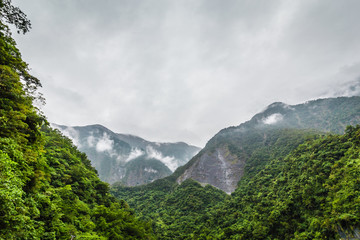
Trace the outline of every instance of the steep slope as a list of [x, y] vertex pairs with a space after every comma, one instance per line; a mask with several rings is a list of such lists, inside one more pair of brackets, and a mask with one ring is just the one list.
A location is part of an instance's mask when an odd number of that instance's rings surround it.
[[70, 239], [69, 234], [79, 239], [93, 238], [122, 239], [152, 239], [151, 227], [136, 218], [132, 209], [131, 210], [125, 201], [116, 201], [113, 196], [109, 194], [109, 185], [98, 178], [96, 171], [91, 165], [85, 154], [79, 151], [72, 143], [69, 139], [63, 136], [59, 132], [43, 126], [42, 130], [45, 143], [44, 148], [45, 152], [44, 156], [48, 165], [46, 173], [50, 180], [46, 189], [47, 193], [36, 201], [39, 206], [40, 214], [39, 220], [44, 222], [46, 227], [44, 236], [54, 236], [55, 239]]
[[[310, 131], [302, 130], [287, 129], [273, 130], [282, 140], [268, 148], [259, 149], [248, 159], [255, 164], [255, 168], [245, 169], [246, 174], [241, 178], [235, 191], [230, 195], [221, 194], [221, 191], [209, 185], [203, 187], [197, 182], [191, 179], [187, 179], [179, 185], [175, 183], [176, 173], [166, 178], [157, 180], [150, 184], [136, 187], [113, 186], [112, 193], [120, 199], [126, 199], [137, 211], [143, 219], [152, 220], [155, 232], [160, 239], [298, 239], [358, 239], [360, 235], [360, 171], [360, 126], [346, 128], [346, 135], [312, 135]], [[302, 140], [308, 140], [294, 148], [303, 132]], [[268, 158], [267, 165], [260, 164], [264, 157]]]
[[232, 198], [224, 204], [220, 204], [206, 213], [202, 220], [203, 224], [193, 236], [202, 236], [205, 232], [207, 237], [214, 239], [360, 239], [360, 194], [359, 190], [360, 178], [360, 126], [347, 128], [344, 136], [333, 135], [307, 142], [301, 145], [284, 159], [272, 159], [268, 165], [253, 176], [242, 178], [236, 191], [232, 194]]
[[191, 179], [186, 180], [183, 184], [179, 185], [166, 178], [157, 180], [152, 183], [145, 185], [133, 187], [127, 187], [116, 185], [112, 187], [112, 192], [118, 199], [127, 199], [130, 206], [135, 208], [135, 211], [141, 215], [147, 221], [152, 221], [152, 225], [155, 233], [158, 239], [192, 239], [192, 233], [195, 232], [201, 222], [201, 219], [206, 211], [217, 204], [230, 197], [222, 191], [209, 185], [203, 187], [197, 182]]
[[222, 130], [211, 139], [203, 150], [198, 154], [187, 164], [176, 172], [177, 182], [180, 183], [189, 178], [196, 180], [202, 183], [207, 183], [219, 188], [229, 193], [233, 192], [236, 189], [237, 183], [246, 172], [248, 172], [258, 164], [266, 164], [269, 156], [263, 156], [261, 160], [255, 163], [249, 161], [252, 155], [256, 153], [263, 148], [276, 144], [277, 138], [276, 130], [289, 128], [296, 129], [312, 129], [325, 132], [341, 133], [345, 129], [346, 125], [351, 125], [360, 123], [360, 97], [342, 97], [338, 98], [321, 99], [291, 106], [283, 103], [273, 103], [264, 111], [254, 116], [251, 120], [236, 127], [227, 128]]
[[158, 143], [150, 142], [136, 136], [115, 133], [108, 129], [100, 125], [94, 125], [79, 127], [71, 127], [53, 124], [51, 125], [63, 132], [67, 136], [71, 138], [81, 151], [85, 152], [91, 161], [93, 166], [98, 170], [99, 176], [102, 180], [109, 183], [120, 182], [125, 185], [132, 186], [144, 184], [169, 175], [178, 167], [183, 165], [189, 161], [200, 149], [182, 142], [176, 143]]
[[[199, 226], [205, 223], [203, 219], [208, 211], [215, 206], [224, 204], [225, 199], [227, 201], [232, 197], [220, 190], [208, 184], [202, 187], [198, 182], [191, 179], [187, 179], [180, 184], [176, 184], [177, 175], [185, 166], [178, 169], [175, 173], [165, 178], [157, 180], [149, 184], [133, 187], [126, 187], [119, 185], [113, 185], [111, 191], [113, 195], [120, 199], [124, 199], [142, 218], [149, 221], [153, 221], [154, 230], [160, 239], [195, 239], [193, 233], [199, 231]], [[261, 167], [262, 160], [264, 157], [272, 159], [284, 157], [293, 150], [300, 144], [308, 140], [314, 139], [319, 137], [318, 132], [292, 129], [282, 129], [278, 130], [274, 130], [268, 140], [268, 145], [256, 149], [256, 153], [251, 156], [247, 161], [253, 163], [255, 167], [245, 168], [246, 172], [257, 172]], [[247, 146], [252, 149], [250, 142]], [[204, 240], [208, 234], [204, 233]]]
[[33, 101], [42, 99], [35, 97], [36, 89], [41, 86], [39, 80], [29, 74], [27, 65], [21, 58], [20, 53], [11, 37], [10, 28], [4, 23], [13, 23], [18, 30], [24, 33], [29, 30], [30, 24], [25, 15], [21, 10], [11, 5], [11, 1], [0, 1], [0, 8], [0, 227], [0, 239], [12, 239], [16, 240], [31, 239], [146, 239], [153, 239], [150, 226], [136, 218], [134, 213], [124, 201], [119, 201], [110, 195], [108, 184], [100, 181], [85, 154], [81, 153], [72, 145], [71, 141], [63, 136], [57, 131], [48, 128], [45, 117], [40, 114], [37, 108], [33, 105]]
[[170, 175], [172, 172], [160, 161], [156, 159], [149, 158], [141, 156], [131, 161], [127, 162], [124, 166], [125, 170], [125, 173], [121, 180], [121, 183], [127, 183], [126, 185], [132, 186], [141, 185], [145, 183], [151, 182], [155, 179], [163, 178]]
[[121, 134], [117, 134], [118, 138], [131, 145], [133, 149], [140, 149], [145, 150], [147, 154], [154, 157], [159, 159], [161, 161], [173, 172], [179, 167], [185, 164], [197, 153], [201, 150], [199, 147], [192, 146], [187, 144], [183, 142], [171, 143], [165, 143], [153, 142], [147, 141], [139, 137], [132, 135]]

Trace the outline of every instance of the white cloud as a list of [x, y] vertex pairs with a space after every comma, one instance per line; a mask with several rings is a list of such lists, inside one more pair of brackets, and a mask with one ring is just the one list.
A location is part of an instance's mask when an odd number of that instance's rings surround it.
[[96, 144], [96, 151], [100, 152], [109, 151], [107, 152], [111, 153], [113, 149], [114, 141], [110, 139], [108, 135], [105, 132], [102, 137], [103, 138], [100, 138]]
[[152, 168], [145, 168], [144, 171], [146, 172], [153, 173], [157, 173], [158, 171]]
[[125, 162], [127, 162], [139, 157], [145, 154], [141, 149], [137, 148], [133, 149], [132, 150], [126, 159]]
[[94, 136], [92, 135], [90, 135], [87, 139], [88, 146], [90, 147], [94, 147], [96, 142], [96, 140]]
[[283, 104], [283, 108], [286, 109], [294, 111], [296, 109], [287, 104]]
[[265, 124], [269, 125], [274, 124], [282, 120], [283, 119], [283, 115], [279, 113], [274, 113], [276, 114], [273, 114], [267, 117], [262, 120], [264, 124]]
[[62, 132], [62, 134], [72, 140], [73, 144], [78, 147], [82, 147], [81, 146], [79, 138], [79, 132], [73, 128], [72, 127], [68, 127], [64, 129], [60, 128], [57, 124], [51, 124], [51, 128], [52, 127], [56, 129], [57, 129]]
[[159, 160], [163, 163], [173, 172], [174, 172], [179, 165], [178, 164], [174, 156], [163, 156], [160, 152], [156, 151], [153, 147], [149, 146], [146, 147], [146, 152], [148, 156], [148, 158], [153, 158]]

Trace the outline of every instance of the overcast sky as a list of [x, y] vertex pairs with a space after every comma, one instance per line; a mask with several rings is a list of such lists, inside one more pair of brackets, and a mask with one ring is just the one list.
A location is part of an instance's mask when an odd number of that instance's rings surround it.
[[224, 127], [237, 125], [249, 119], [274, 101], [296, 104], [315, 98], [359, 93], [359, 88], [348, 88], [354, 85], [359, 86], [360, 66], [360, 0], [282, 0], [141, 0], [13, 0], [13, 4], [20, 7], [32, 22], [32, 30], [26, 35], [14, 35], [24, 59], [28, 62], [34, 75], [41, 79], [43, 86], [41, 90], [47, 102], [43, 109], [50, 122], [74, 126], [78, 125], [101, 124], [116, 132], [134, 134], [153, 141], [183, 141], [202, 147], [215, 134]]

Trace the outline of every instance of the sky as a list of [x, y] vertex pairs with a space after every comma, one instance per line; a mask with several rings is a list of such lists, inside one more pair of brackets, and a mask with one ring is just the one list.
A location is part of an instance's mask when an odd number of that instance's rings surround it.
[[275, 101], [296, 104], [318, 98], [356, 95], [360, 94], [360, 1], [356, 0], [225, 0], [67, 0], [13, 0], [13, 4], [26, 13], [32, 24], [32, 30], [25, 35], [13, 34], [24, 60], [29, 63], [31, 73], [40, 79], [43, 86], [40, 90], [46, 99], [46, 105], [41, 107], [49, 122], [71, 126], [81, 126], [93, 124], [101, 124], [115, 132], [136, 135], [151, 141], [166, 142], [182, 141], [201, 147], [222, 128], [240, 125]]

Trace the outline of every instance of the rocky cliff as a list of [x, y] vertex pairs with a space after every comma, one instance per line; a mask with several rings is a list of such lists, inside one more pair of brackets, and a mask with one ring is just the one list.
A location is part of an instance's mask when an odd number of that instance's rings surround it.
[[[260, 165], [266, 164], [271, 157], [280, 157], [304, 141], [308, 135], [293, 131], [287, 129], [310, 129], [323, 132], [342, 133], [347, 125], [355, 125], [360, 123], [360, 97], [355, 97], [347, 97], [320, 99], [296, 105], [289, 105], [282, 103], [274, 103], [270, 105], [262, 112], [257, 114], [249, 121], [234, 127], [230, 127], [222, 130], [211, 139], [202, 151], [198, 154], [187, 164], [176, 172], [177, 182], [180, 183], [189, 178], [196, 180], [204, 184], [210, 184], [223, 190], [229, 194], [235, 190], [237, 183], [244, 174], [251, 174], [252, 169], [256, 168]], [[267, 151], [271, 145], [273, 150]], [[287, 145], [291, 146], [284, 148], [282, 147]], [[258, 155], [261, 149], [262, 155]], [[283, 151], [280, 149], [288, 149]]]
[[237, 185], [238, 180], [243, 176], [245, 164], [245, 160], [240, 158], [234, 154], [231, 154], [229, 150], [226, 146], [217, 148], [211, 152], [205, 152], [204, 154], [200, 155], [196, 162], [189, 167], [177, 180], [179, 184], [186, 180], [186, 179], [191, 178], [201, 183], [206, 183], [221, 189], [227, 193], [230, 193], [234, 191]]

